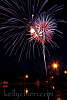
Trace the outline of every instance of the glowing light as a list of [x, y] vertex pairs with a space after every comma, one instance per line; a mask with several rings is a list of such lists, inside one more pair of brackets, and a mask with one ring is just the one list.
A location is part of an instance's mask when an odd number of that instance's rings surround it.
[[26, 73], [25, 78], [28, 79], [29, 77], [28, 73], [27, 75]]
[[62, 100], [59, 96], [57, 99], [58, 100]]
[[31, 35], [32, 39], [37, 40], [38, 40], [38, 35], [36, 33], [35, 28], [31, 27], [30, 30]]
[[54, 64], [54, 68], [57, 68], [57, 64]]
[[30, 30], [31, 33], [34, 33], [35, 31], [34, 27], [33, 29], [32, 27]]
[[67, 74], [67, 71], [65, 69], [64, 74]]
[[52, 76], [51, 75], [50, 80], [54, 79], [54, 76]]
[[4, 85], [1, 87], [6, 88], [8, 87], [8, 85]]
[[55, 86], [53, 86], [53, 91], [55, 88]]
[[54, 79], [54, 76], [50, 77], [53, 79]]
[[3, 84], [8, 84], [8, 82], [7, 81], [3, 81]]
[[29, 91], [26, 87], [25, 93], [28, 94], [29, 92]]
[[54, 69], [57, 69], [58, 68], [58, 64], [57, 63], [53, 63], [53, 65], [52, 65]]

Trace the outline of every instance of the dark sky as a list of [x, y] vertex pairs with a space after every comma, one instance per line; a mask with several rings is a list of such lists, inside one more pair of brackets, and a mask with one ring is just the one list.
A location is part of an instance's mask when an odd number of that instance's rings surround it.
[[[36, 56], [35, 60], [32, 56], [30, 60], [28, 58], [27, 61], [24, 57], [24, 60], [23, 60], [18, 63], [18, 61], [17, 57], [19, 54], [15, 56], [16, 55], [10, 55], [12, 56], [6, 55], [6, 57], [4, 53], [5, 51], [3, 48], [3, 46], [1, 42], [0, 45], [0, 72], [24, 72], [28, 71], [33, 72], [42, 72], [44, 69], [43, 57], [38, 57], [37, 53]], [[64, 39], [59, 38], [57, 41], [59, 46], [60, 46], [59, 50], [58, 48], [53, 48], [53, 50], [51, 49], [49, 45], [48, 46], [51, 56], [49, 57], [47, 53], [46, 52], [46, 57], [47, 65], [49, 65], [47, 64], [53, 60], [57, 60], [61, 63], [64, 65], [62, 66], [67, 65], [67, 24], [59, 24], [59, 29], [63, 31], [64, 35]], [[45, 7], [49, 7], [57, 3], [63, 4], [65, 2], [62, 0], [49, 0], [48, 6]], [[66, 7], [65, 5], [64, 13], [65, 14], [61, 15], [62, 17], [64, 15], [65, 20], [67, 20], [67, 14], [66, 16], [67, 12], [66, 14], [67, 10], [66, 12]]]

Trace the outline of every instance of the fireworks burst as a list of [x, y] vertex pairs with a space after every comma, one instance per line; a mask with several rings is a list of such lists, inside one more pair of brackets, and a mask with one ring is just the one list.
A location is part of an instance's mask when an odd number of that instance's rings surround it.
[[[32, 45], [33, 49], [36, 43], [41, 43], [43, 49], [43, 53], [45, 66], [46, 73], [47, 75], [47, 70], [45, 56], [45, 46], [46, 48], [45, 44], [48, 43], [50, 43], [50, 45], [54, 44], [56, 47], [57, 45], [52, 39], [56, 33], [56, 32], [60, 34], [56, 34], [61, 37], [62, 32], [58, 30], [57, 25], [58, 22], [64, 22], [64, 20], [60, 20], [55, 18], [55, 16], [57, 13], [59, 11], [63, 9], [63, 5], [61, 6], [55, 5], [46, 11], [43, 11], [45, 7], [45, 6], [48, 2], [48, 0], [41, 0], [43, 1], [37, 0], [38, 1], [34, 0], [25, 0], [27, 1], [21, 0], [9, 0], [11, 1], [5, 0], [0, 0], [0, 41], [4, 41], [2, 42], [5, 43], [5, 48], [7, 48], [7, 49], [6, 53], [10, 52], [10, 56], [14, 51], [16, 55], [16, 53], [20, 50], [18, 49], [21, 49], [20, 53], [19, 60], [20, 61], [22, 54], [29, 44], [29, 47], [27, 48], [31, 48]], [[26, 8], [27, 6], [27, 10]]]
[[[46, 14], [41, 15], [41, 19], [39, 18], [37, 20], [35, 20], [35, 22], [33, 23], [33, 26], [31, 26], [30, 31], [31, 32], [31, 37], [32, 37], [32, 39], [36, 40], [37, 41], [42, 43], [44, 42], [45, 43], [45, 42], [50, 42], [50, 40], [52, 39], [54, 32], [56, 28], [56, 23], [55, 22], [54, 19], [51, 20], [50, 18], [48, 18], [48, 16], [45, 18], [45, 16]], [[45, 19], [44, 19], [45, 18]]]

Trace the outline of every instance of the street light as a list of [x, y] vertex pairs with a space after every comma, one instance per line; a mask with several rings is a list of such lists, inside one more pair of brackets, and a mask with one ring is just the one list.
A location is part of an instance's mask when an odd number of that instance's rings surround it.
[[54, 69], [57, 69], [58, 68], [58, 64], [57, 63], [53, 63], [53, 65], [52, 65]]
[[28, 79], [29, 77], [28, 73], [27, 75], [26, 73], [25, 78]]
[[55, 86], [53, 86], [53, 91], [55, 88]]
[[29, 91], [26, 87], [25, 92], [27, 95], [29, 92]]
[[63, 98], [59, 97], [58, 96], [56, 100], [65, 100]]
[[64, 74], [67, 74], [67, 70], [66, 71], [65, 69]]
[[53, 62], [52, 66], [52, 70], [54, 70], [57, 76], [58, 75], [60, 74], [59, 70], [60, 72], [60, 66], [58, 62]]

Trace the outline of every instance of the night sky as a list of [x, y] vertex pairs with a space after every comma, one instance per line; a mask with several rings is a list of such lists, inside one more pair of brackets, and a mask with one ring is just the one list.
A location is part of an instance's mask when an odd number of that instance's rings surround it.
[[[1, 41], [0, 44], [0, 72], [43, 72], [44, 70], [44, 64], [42, 55], [41, 53], [40, 57], [38, 56], [37, 51], [36, 49], [35, 52], [35, 58], [34, 58], [32, 53], [31, 53], [32, 55], [30, 59], [29, 60], [29, 56], [27, 60], [24, 56], [18, 64], [18, 58], [19, 52], [16, 56], [12, 54], [11, 56], [7, 55], [9, 54], [5, 55], [5, 50], [3, 45]], [[48, 43], [46, 46], [48, 46], [48, 47], [50, 54], [50, 58], [49, 56], [46, 51], [46, 58], [47, 66], [52, 60], [56, 60], [58, 61], [63, 65], [61, 66], [66, 66], [67, 64], [67, 24], [62, 23], [61, 22], [58, 26], [61, 32], [62, 31], [64, 33], [63, 38], [62, 40], [60, 37], [57, 37], [57, 39], [55, 39], [60, 48], [54, 48], [56, 47], [52, 48], [51, 48]], [[48, 4], [46, 5], [46, 9], [57, 3], [58, 5], [59, 3], [62, 4], [65, 2], [62, 0], [49, 0]], [[64, 10], [65, 11], [61, 13], [61, 17], [64, 16], [64, 19], [67, 20], [67, 16], [66, 5]]]

